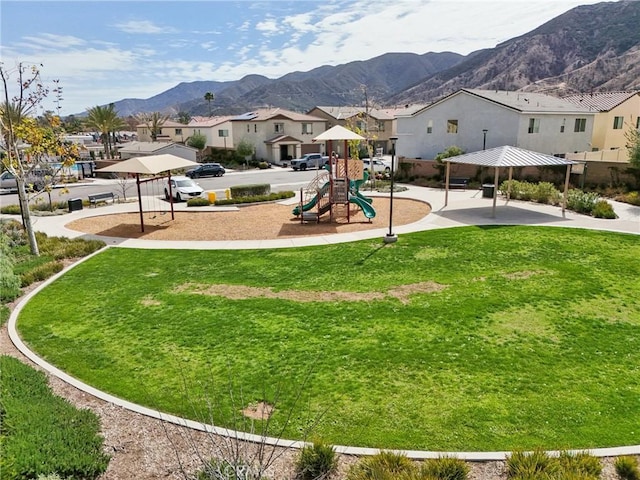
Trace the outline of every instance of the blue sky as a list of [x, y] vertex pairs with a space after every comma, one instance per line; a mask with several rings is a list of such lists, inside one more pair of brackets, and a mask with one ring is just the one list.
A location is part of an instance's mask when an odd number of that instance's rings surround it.
[[[597, 0], [497, 0], [417, 0], [231, 1], [28, 1], [2, 0], [0, 4], [0, 57], [6, 70], [10, 70], [19, 62], [38, 64], [46, 84], [57, 78], [63, 90], [62, 114], [80, 113], [93, 106], [127, 98], [149, 98], [180, 83], [202, 80], [226, 81], [237, 80], [248, 74], [260, 74], [273, 79], [294, 71], [307, 71], [322, 65], [337, 65], [358, 60], [366, 60], [388, 52], [406, 52], [419, 53], [451, 51], [465, 55], [481, 48], [490, 48], [503, 41], [525, 33], [578, 5], [597, 3]], [[49, 95], [42, 108], [54, 110], [53, 95]]]

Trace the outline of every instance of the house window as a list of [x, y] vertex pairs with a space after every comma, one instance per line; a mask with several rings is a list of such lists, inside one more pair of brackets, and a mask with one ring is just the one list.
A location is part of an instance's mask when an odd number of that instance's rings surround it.
[[385, 130], [385, 122], [383, 121], [379, 121], [379, 119], [376, 123], [376, 125], [377, 131], [382, 132], [386, 131]]
[[447, 120], [447, 133], [451, 133], [454, 134], [458, 133], [458, 120]]
[[613, 129], [622, 129], [623, 127], [623, 117], [621, 116], [615, 116], [614, 119], [613, 125]]
[[275, 123], [274, 126], [274, 132], [276, 133], [280, 133], [280, 134], [284, 133], [284, 123]]
[[530, 134], [535, 133], [539, 133], [540, 119], [534, 118], [530, 118], [529, 121], [528, 133]]
[[576, 118], [575, 121], [574, 132], [585, 132], [586, 126], [586, 118]]
[[638, 116], [636, 122], [636, 129], [640, 130], [640, 116]]
[[431, 134], [433, 130], [433, 120], [428, 120], [427, 125], [427, 134]]
[[302, 134], [313, 134], [313, 124], [311, 123], [302, 123]]
[[247, 129], [247, 133], [250, 133], [250, 126], [251, 125], [247, 124], [246, 129]]
[[562, 125], [560, 127], [560, 133], [564, 133], [565, 129], [565, 127], [566, 126]]
[[221, 137], [228, 137], [229, 135], [229, 131], [225, 129], [219, 129], [218, 132], [218, 136]]
[[180, 128], [176, 128], [175, 131], [175, 135], [182, 135], [182, 129]]
[[257, 133], [257, 124], [254, 124], [254, 133]]
[[356, 128], [360, 130], [362, 132], [366, 131], [366, 122], [362, 121], [363, 120], [359, 120], [357, 121], [356, 122]]

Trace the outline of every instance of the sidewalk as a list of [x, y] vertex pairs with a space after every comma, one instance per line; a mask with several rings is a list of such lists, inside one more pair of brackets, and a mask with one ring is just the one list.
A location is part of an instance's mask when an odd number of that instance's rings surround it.
[[[492, 198], [482, 198], [482, 190], [449, 191], [448, 206], [444, 207], [445, 193], [439, 189], [410, 186], [407, 191], [395, 193], [393, 198], [408, 198], [423, 201], [431, 205], [433, 211], [422, 219], [411, 224], [393, 227], [393, 232], [400, 235], [412, 232], [469, 225], [540, 225], [613, 231], [640, 235], [640, 207], [612, 201], [612, 205], [619, 218], [611, 220], [594, 218], [567, 210], [563, 215], [560, 207], [498, 198], [495, 218], [492, 218]], [[98, 238], [110, 245], [129, 248], [168, 249], [234, 249], [283, 248], [341, 243], [359, 240], [384, 237], [388, 230], [388, 224], [376, 229], [348, 233], [283, 239], [223, 241], [166, 241], [93, 236], [65, 228], [67, 223], [80, 218], [118, 213], [138, 212], [138, 202], [132, 202], [84, 209], [61, 216], [32, 217], [34, 228], [51, 236]], [[187, 207], [185, 202], [174, 204], [174, 211], [222, 211], [237, 210], [237, 207]], [[374, 192], [362, 192], [383, 202], [390, 195]], [[143, 205], [148, 205], [148, 199], [143, 196]], [[16, 218], [4, 214], [2, 218]], [[283, 203], [296, 203], [293, 199]]]

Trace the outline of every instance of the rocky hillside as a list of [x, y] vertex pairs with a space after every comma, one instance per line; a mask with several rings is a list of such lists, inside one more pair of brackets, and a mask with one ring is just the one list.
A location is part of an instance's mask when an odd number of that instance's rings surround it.
[[597, 91], [640, 89], [640, 1], [619, 1], [577, 7], [524, 35], [505, 42], [493, 48], [476, 52], [452, 68], [439, 73], [388, 99], [389, 103], [424, 103], [454, 92], [461, 88], [544, 91], [558, 94]]
[[[115, 102], [117, 111], [123, 116], [140, 112], [160, 111], [174, 114], [181, 110], [194, 115], [208, 115], [210, 108], [213, 115], [236, 114], [267, 105], [305, 112], [318, 105], [364, 105], [364, 86], [368, 100], [376, 104], [389, 106], [429, 102], [463, 88], [540, 91], [559, 95], [584, 92], [640, 89], [640, 1], [625, 0], [577, 7], [528, 33], [500, 44], [494, 48], [477, 51], [465, 56], [450, 52], [418, 54], [406, 53], [389, 53], [372, 59], [335, 66], [324, 66], [305, 72], [293, 72], [274, 80], [258, 75], [249, 75], [237, 81], [225, 82], [206, 81], [182, 83], [167, 91], [146, 100], [130, 99]], [[203, 99], [206, 92], [215, 93], [215, 99], [210, 105]]]

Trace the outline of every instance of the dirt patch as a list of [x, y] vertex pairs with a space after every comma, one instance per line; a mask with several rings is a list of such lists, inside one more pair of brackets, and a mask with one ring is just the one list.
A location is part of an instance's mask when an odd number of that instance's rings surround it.
[[[383, 197], [374, 199], [373, 205], [376, 210], [376, 217], [370, 221], [366, 219], [360, 210], [352, 207], [350, 222], [344, 218], [329, 223], [329, 214], [322, 216], [320, 223], [301, 223], [299, 218], [292, 215], [292, 205], [270, 204], [242, 207], [235, 211], [199, 212], [195, 206], [193, 211], [183, 211], [175, 212], [175, 220], [171, 220], [169, 212], [163, 215], [144, 214], [145, 233], [140, 231], [140, 217], [138, 213], [103, 215], [75, 220], [65, 226], [70, 229], [95, 235], [124, 238], [136, 238], [152, 240], [222, 241], [233, 240], [260, 240], [346, 233], [387, 227], [389, 222], [389, 199]], [[428, 204], [415, 200], [394, 198], [393, 224], [397, 226], [413, 223], [427, 216], [431, 210]]]
[[148, 307], [161, 305], [161, 302], [157, 300], [150, 296], [145, 296], [144, 298], [140, 300], [141, 305]]
[[273, 406], [265, 402], [257, 402], [259, 403], [252, 404], [246, 407], [243, 411], [243, 415], [249, 418], [256, 420], [265, 420], [269, 418], [272, 414], [274, 410]]
[[443, 290], [446, 286], [432, 282], [423, 282], [419, 283], [399, 286], [385, 292], [312, 291], [292, 290], [284, 290], [276, 291], [269, 287], [256, 287], [241, 285], [218, 284], [206, 286], [190, 283], [180, 285], [174, 289], [174, 293], [190, 293], [215, 296], [221, 296], [229, 299], [238, 300], [257, 298], [281, 299], [299, 302], [324, 302], [347, 301], [363, 301], [382, 300], [388, 297], [396, 298], [405, 304], [409, 302], [409, 296], [418, 293], [431, 293]]
[[511, 280], [524, 280], [536, 275], [543, 273], [544, 272], [538, 271], [523, 271], [521, 272], [514, 272], [506, 274], [503, 275], [504, 278]]

